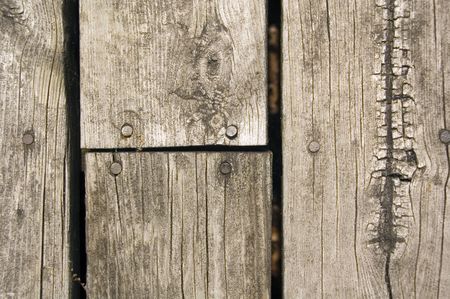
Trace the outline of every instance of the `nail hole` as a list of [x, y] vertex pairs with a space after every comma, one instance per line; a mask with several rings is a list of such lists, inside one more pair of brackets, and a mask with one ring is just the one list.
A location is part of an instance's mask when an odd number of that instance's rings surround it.
[[111, 164], [110, 169], [111, 174], [115, 175], [119, 175], [122, 171], [122, 165], [120, 163], [116, 162], [115, 162]]
[[440, 130], [439, 134], [439, 138], [441, 142], [445, 144], [449, 144], [450, 142], [450, 131], [445, 129], [441, 129], [443, 130]]
[[34, 141], [34, 136], [30, 133], [25, 133], [22, 138], [22, 142], [27, 145], [31, 145]]
[[233, 125], [231, 125], [227, 127], [226, 131], [226, 135], [229, 139], [233, 139], [237, 137], [238, 133], [238, 129], [237, 126]]
[[124, 124], [121, 129], [121, 132], [122, 136], [127, 138], [132, 136], [133, 132], [133, 128], [132, 126], [128, 124]]
[[317, 153], [320, 149], [320, 145], [317, 141], [313, 141], [309, 144], [308, 149], [311, 153]]
[[227, 161], [223, 162], [222, 162], [220, 166], [220, 171], [223, 175], [227, 175], [231, 173], [232, 171], [232, 167], [231, 163], [227, 162]]

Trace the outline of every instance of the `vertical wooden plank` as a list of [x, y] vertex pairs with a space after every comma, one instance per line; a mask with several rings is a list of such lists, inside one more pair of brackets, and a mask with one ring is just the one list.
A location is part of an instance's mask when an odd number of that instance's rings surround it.
[[[433, 20], [436, 27], [422, 32], [422, 36], [426, 36], [428, 32], [432, 31], [436, 33], [434, 41], [435, 48], [428, 58], [435, 58], [434, 70], [438, 69], [441, 71], [436, 74], [438, 86], [431, 84], [430, 86], [437, 95], [436, 98], [442, 101], [435, 100], [441, 104], [442, 110], [436, 107], [435, 109], [439, 111], [439, 116], [444, 119], [441, 123], [438, 118], [432, 118], [431, 115], [426, 115], [428, 123], [440, 125], [450, 131], [450, 106], [449, 102], [450, 96], [450, 84], [448, 83], [450, 76], [450, 65], [449, 61], [450, 53], [450, 33], [448, 29], [450, 26], [450, 18], [447, 13], [450, 9], [450, 3], [446, 1], [437, 1], [434, 5], [433, 10], [433, 14], [429, 13], [426, 15], [433, 16]], [[438, 161], [434, 162], [434, 170], [439, 169], [439, 172], [435, 171], [435, 173], [440, 174], [440, 183], [445, 185], [443, 192], [445, 197], [445, 201], [441, 211], [443, 219], [441, 232], [442, 236], [441, 250], [441, 258], [439, 272], [439, 285], [438, 296], [442, 298], [450, 295], [450, 198], [450, 186], [449, 182], [450, 178], [450, 154], [448, 144], [445, 153], [441, 150], [439, 162], [443, 163], [438, 165]], [[441, 169], [445, 163], [447, 159], [447, 170]], [[427, 93], [422, 89], [422, 96], [427, 97]], [[422, 270], [427, 263], [422, 263]], [[422, 260], [424, 260], [425, 255], [422, 255]], [[428, 61], [422, 61], [424, 65]], [[446, 157], [442, 157], [443, 153]], [[444, 175], [447, 171], [447, 176]], [[432, 237], [432, 234], [427, 235]]]
[[[227, 144], [236, 145], [263, 145], [267, 144], [266, 57], [266, 20], [265, 1], [163, 0], [151, 1], [136, 0], [127, 2], [119, 1], [80, 1], [81, 85], [82, 118], [81, 122], [82, 148], [132, 148]], [[226, 130], [230, 126], [238, 126], [238, 134], [227, 137]]]
[[[87, 196], [87, 243], [88, 265], [87, 287], [90, 298], [121, 298], [125, 296], [133, 298], [269, 298], [270, 286], [270, 255], [271, 155], [267, 153], [155, 153], [157, 152], [111, 154], [105, 153], [89, 153], [85, 156]], [[232, 167], [231, 173], [225, 174], [228, 168], [220, 165], [226, 160]], [[122, 170], [116, 177], [110, 171], [118, 166]]]
[[428, 1], [393, 0], [327, 1], [285, 0], [283, 11], [283, 75], [284, 259], [284, 293], [286, 298], [313, 298], [322, 297], [345, 298], [445, 298], [450, 296], [448, 287], [450, 263], [448, 196], [449, 157], [447, 147], [439, 141], [439, 130], [447, 126], [449, 97], [447, 85], [450, 35], [447, 29], [449, 5], [445, 0]]
[[64, 85], [62, 1], [53, 1], [10, 0], [0, 2], [0, 175], [0, 298], [68, 298], [70, 280], [68, 260], [68, 237], [69, 205], [67, 187], [67, 158], [66, 98]]
[[[372, 1], [361, 1], [356, 8], [354, 3], [346, 5], [340, 11], [332, 10], [327, 1], [284, 1], [283, 53], [283, 173], [284, 285], [285, 298], [358, 297], [358, 266], [365, 257], [357, 245], [357, 228], [355, 224], [359, 198], [363, 196], [365, 181], [370, 179], [364, 171], [364, 165], [369, 164], [373, 153], [366, 153], [365, 147], [375, 149], [376, 141], [373, 137], [363, 135], [363, 130], [376, 130], [375, 118], [376, 108], [376, 84], [372, 80], [372, 61], [378, 50], [371, 40], [370, 27], [365, 24], [373, 21], [375, 8]], [[366, 289], [381, 296], [385, 295], [385, 289], [382, 282], [384, 265], [375, 261], [373, 268], [364, 273], [364, 277], [380, 278], [373, 287], [371, 278]], [[372, 109], [373, 113], [364, 112]]]
[[411, 59], [410, 78], [410, 91], [416, 102], [412, 121], [417, 122], [417, 131], [414, 136], [417, 142], [417, 160], [422, 167], [417, 173], [417, 178], [413, 178], [410, 190], [413, 199], [415, 222], [414, 229], [409, 231], [414, 234], [414, 238], [408, 241], [410, 250], [406, 251], [404, 259], [411, 262], [396, 266], [396, 273], [401, 279], [393, 282], [398, 294], [401, 290], [405, 297], [428, 298], [450, 298], [450, 222], [449, 189], [450, 160], [448, 147], [440, 142], [438, 136], [441, 129], [450, 129], [450, 92], [448, 79], [450, 78], [450, 34], [449, 30], [450, 20], [450, 3], [444, 0], [428, 1], [422, 0], [407, 3], [404, 8], [411, 16], [406, 23], [409, 35], [409, 51]]

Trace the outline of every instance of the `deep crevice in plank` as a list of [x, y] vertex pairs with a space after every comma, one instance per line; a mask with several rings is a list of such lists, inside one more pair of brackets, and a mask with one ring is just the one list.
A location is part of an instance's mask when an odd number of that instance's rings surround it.
[[397, 236], [394, 229], [393, 216], [394, 181], [391, 175], [393, 170], [393, 152], [394, 146], [393, 141], [392, 116], [393, 82], [394, 78], [393, 74], [392, 55], [394, 44], [395, 27], [394, 22], [395, 0], [388, 0], [386, 9], [388, 16], [386, 32], [386, 41], [384, 57], [385, 69], [385, 98], [386, 102], [385, 123], [387, 131], [386, 138], [387, 153], [386, 170], [386, 180], [383, 189], [383, 195], [381, 201], [380, 221], [378, 228], [378, 241], [382, 249], [386, 256], [385, 275], [385, 280], [389, 298], [392, 298], [392, 293], [390, 273], [390, 261], [391, 255], [396, 246]]
[[72, 277], [71, 292], [71, 297], [75, 299], [86, 298], [86, 293], [84, 287], [86, 280], [86, 257], [85, 234], [85, 215], [84, 192], [84, 179], [81, 167], [80, 134], [80, 95], [79, 88], [80, 84], [79, 79], [79, 21], [78, 0], [64, 0], [63, 8], [65, 46], [64, 66], [67, 103], [69, 138], [68, 152], [69, 162], [69, 169], [67, 173], [70, 181], [68, 185], [69, 189], [70, 207], [70, 268]]
[[[397, 0], [386, 0], [381, 7], [384, 11], [383, 48], [383, 60], [380, 73], [384, 98], [378, 99], [381, 103], [382, 124], [379, 128], [379, 137], [385, 138], [376, 159], [381, 162], [380, 176], [382, 180], [382, 188], [380, 196], [380, 207], [378, 224], [376, 230], [377, 236], [369, 242], [373, 244], [378, 244], [380, 250], [385, 256], [385, 280], [388, 297], [393, 299], [392, 280], [390, 270], [391, 262], [399, 249], [398, 244], [406, 242], [406, 235], [398, 233], [397, 226], [402, 225], [408, 227], [407, 222], [400, 224], [402, 217], [412, 217], [408, 214], [400, 215], [395, 212], [399, 199], [399, 190], [402, 186], [409, 189], [412, 180], [418, 164], [417, 157], [413, 147], [414, 142], [413, 131], [413, 123], [404, 119], [407, 111], [405, 103], [410, 102], [414, 103], [414, 98], [404, 93], [404, 87], [408, 85], [407, 78], [410, 66], [403, 61], [408, 61], [408, 48], [401, 43], [397, 45], [397, 40], [407, 41], [401, 36], [396, 36], [401, 29], [402, 21], [409, 18], [409, 14], [398, 6]], [[413, 207], [403, 207], [408, 211]], [[407, 140], [410, 145], [405, 145]], [[402, 59], [400, 65], [398, 59]], [[400, 104], [401, 109], [396, 108]], [[395, 23], [399, 21], [400, 25]]]

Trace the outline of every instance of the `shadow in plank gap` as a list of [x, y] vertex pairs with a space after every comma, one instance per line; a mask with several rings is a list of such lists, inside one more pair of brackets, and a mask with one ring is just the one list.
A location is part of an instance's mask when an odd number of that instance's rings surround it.
[[281, 82], [280, 78], [281, 66], [280, 60], [281, 56], [280, 50], [281, 46], [280, 28], [281, 22], [281, 0], [270, 0], [268, 3], [268, 79], [269, 131], [269, 148], [273, 155], [273, 165], [272, 169], [273, 191], [272, 220], [272, 262], [271, 267], [272, 279], [271, 292], [272, 298], [282, 298], [282, 213], [282, 157], [281, 140], [282, 136], [281, 131]]
[[70, 268], [72, 284], [71, 285], [71, 298], [76, 299], [81, 299], [86, 298], [85, 286], [86, 280], [85, 216], [84, 191], [84, 179], [81, 167], [80, 132], [80, 105], [79, 101], [80, 97], [79, 89], [80, 85], [79, 74], [79, 25], [78, 0], [63, 0], [64, 42], [65, 51], [64, 60], [65, 83], [66, 91], [68, 115], [69, 146], [68, 147], [69, 175], [70, 179], [69, 190], [71, 200], [70, 213]]

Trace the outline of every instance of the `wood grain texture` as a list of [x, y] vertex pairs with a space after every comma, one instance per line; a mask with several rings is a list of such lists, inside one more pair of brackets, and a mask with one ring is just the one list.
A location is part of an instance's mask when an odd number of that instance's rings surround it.
[[[81, 100], [82, 104], [81, 141], [83, 148], [132, 148], [227, 144], [234, 145], [263, 145], [267, 144], [266, 19], [265, 1], [160, 0], [154, 1], [135, 0], [126, 2], [116, 0], [112, 1], [80, 1], [81, 61]], [[238, 138], [230, 139], [225, 136], [225, 130], [231, 124], [239, 127]], [[124, 124], [132, 125], [134, 131], [132, 137], [124, 138], [121, 134], [121, 129]]]
[[[87, 243], [88, 265], [87, 287], [89, 298], [269, 298], [270, 285], [271, 157], [270, 153], [153, 153], [89, 153], [85, 156], [87, 196]], [[218, 171], [223, 161], [228, 161], [234, 167], [230, 175], [224, 175]], [[110, 174], [110, 166], [114, 161], [121, 163], [123, 171], [117, 176]]]
[[[285, 0], [283, 11], [283, 78], [284, 256], [284, 298], [450, 298], [450, 226], [448, 190], [449, 160], [448, 148], [439, 141], [438, 132], [449, 124], [449, 86], [450, 3], [444, 0], [395, 0], [327, 1]], [[314, 140], [320, 143], [320, 151], [311, 153], [308, 145]]]
[[70, 281], [68, 257], [68, 244], [69, 202], [66, 190], [69, 183], [67, 179], [67, 158], [66, 98], [64, 85], [62, 1], [0, 0], [0, 228], [0, 298], [68, 298]]

